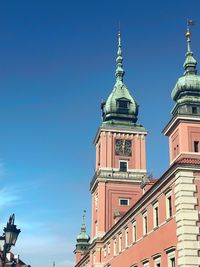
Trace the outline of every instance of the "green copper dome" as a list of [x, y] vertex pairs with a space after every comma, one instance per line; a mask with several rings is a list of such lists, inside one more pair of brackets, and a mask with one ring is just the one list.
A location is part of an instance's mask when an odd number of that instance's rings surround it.
[[182, 114], [190, 114], [192, 113], [192, 109], [199, 110], [198, 114], [200, 111], [200, 77], [197, 73], [197, 62], [193, 56], [193, 51], [192, 53], [190, 45], [191, 41], [190, 38], [191, 34], [188, 29], [186, 34], [187, 40], [187, 51], [185, 61], [183, 65], [185, 71], [183, 76], [180, 77], [177, 82], [173, 90], [171, 95], [173, 100], [177, 103], [172, 111], [173, 114], [179, 113]]
[[136, 101], [131, 95], [128, 89], [124, 83], [123, 81], [123, 77], [125, 73], [124, 69], [123, 68], [123, 60], [121, 46], [121, 37], [119, 32], [118, 37], [118, 49], [116, 63], [117, 61], [117, 66], [115, 74], [117, 78], [113, 89], [106, 102], [102, 103], [102, 112], [103, 122], [106, 123], [120, 123], [125, 124], [130, 123], [134, 123], [137, 121], [138, 109], [138, 105]]

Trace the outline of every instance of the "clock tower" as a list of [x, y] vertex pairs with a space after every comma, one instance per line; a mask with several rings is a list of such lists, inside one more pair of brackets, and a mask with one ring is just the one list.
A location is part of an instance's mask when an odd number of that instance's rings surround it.
[[106, 102], [101, 103], [102, 115], [102, 123], [97, 132], [94, 142], [96, 149], [96, 171], [91, 183], [90, 188], [92, 195], [92, 239], [102, 237], [127, 211], [141, 196], [143, 193], [142, 185], [144, 181], [148, 184], [148, 178], [146, 178], [146, 161], [145, 140], [147, 132], [143, 126], [137, 123], [138, 105], [136, 101], [124, 83], [123, 79], [125, 72], [123, 68], [123, 60], [121, 46], [121, 37], [119, 32], [118, 37], [117, 65], [115, 74], [116, 76], [116, 82], [113, 89]]

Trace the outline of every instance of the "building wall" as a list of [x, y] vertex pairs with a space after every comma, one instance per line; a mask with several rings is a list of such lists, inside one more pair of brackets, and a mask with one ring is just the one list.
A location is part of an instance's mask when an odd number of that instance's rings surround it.
[[[119, 161], [122, 160], [128, 161], [128, 170], [146, 170], [146, 161], [145, 140], [145, 136], [144, 134], [132, 133], [125, 133], [110, 132], [102, 131], [99, 136], [99, 138], [96, 144], [96, 170], [103, 169], [112, 169], [119, 170]], [[117, 139], [130, 140], [132, 141], [132, 154], [130, 157], [126, 156], [121, 156], [115, 155], [115, 143]]]
[[174, 163], [173, 162], [177, 157], [180, 153], [185, 152], [195, 152], [194, 149], [194, 141], [195, 141], [199, 142], [199, 151], [200, 153], [200, 125], [196, 123], [192, 122], [180, 122], [169, 135], [170, 158], [170, 163]]

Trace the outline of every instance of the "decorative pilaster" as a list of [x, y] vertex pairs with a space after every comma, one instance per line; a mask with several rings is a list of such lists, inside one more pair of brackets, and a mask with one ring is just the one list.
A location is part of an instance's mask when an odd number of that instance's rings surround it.
[[200, 258], [198, 255], [198, 251], [200, 248], [200, 242], [196, 240], [199, 233], [199, 229], [197, 225], [198, 219], [199, 221], [198, 215], [198, 211], [194, 208], [197, 203], [197, 198], [195, 195], [196, 190], [196, 186], [194, 183], [194, 179], [193, 172], [187, 171], [181, 171], [176, 174], [175, 189], [175, 201], [176, 213], [177, 235], [178, 240], [177, 249], [177, 256], [178, 254], [177, 265], [179, 267], [196, 267], [200, 265]]

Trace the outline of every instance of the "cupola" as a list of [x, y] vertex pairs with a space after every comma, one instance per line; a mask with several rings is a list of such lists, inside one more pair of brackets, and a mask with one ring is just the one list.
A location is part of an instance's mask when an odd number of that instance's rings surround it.
[[136, 101], [133, 96], [132, 97], [126, 85], [124, 84], [123, 79], [125, 72], [123, 68], [123, 61], [121, 45], [121, 35], [119, 31], [118, 36], [118, 47], [116, 63], [117, 63], [115, 75], [116, 77], [116, 82], [113, 89], [106, 102], [103, 102], [101, 106], [102, 110], [102, 113], [103, 123], [122, 124], [132, 124], [137, 122], [138, 109], [138, 105]]
[[197, 73], [197, 62], [193, 55], [193, 53], [191, 49], [191, 33], [189, 29], [189, 27], [186, 34], [187, 42], [187, 49], [185, 61], [183, 65], [184, 69], [184, 74], [178, 80], [173, 90], [171, 95], [173, 100], [176, 102], [175, 106], [172, 111], [173, 116], [174, 115], [178, 114], [187, 115], [200, 115], [200, 77]]

